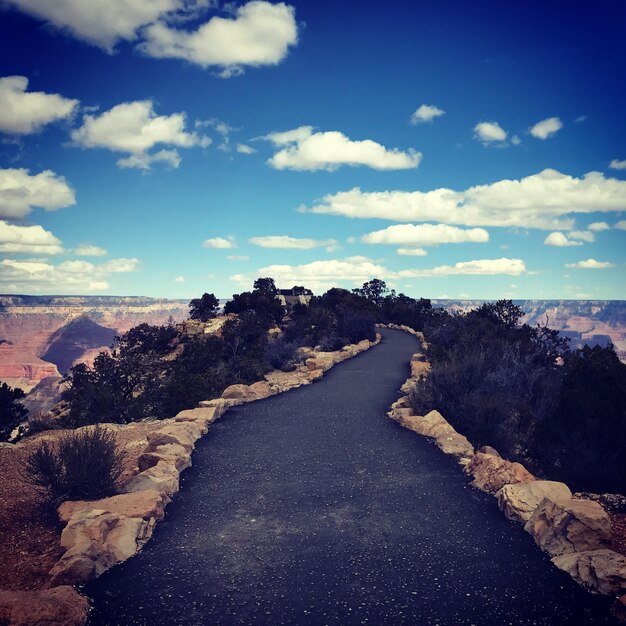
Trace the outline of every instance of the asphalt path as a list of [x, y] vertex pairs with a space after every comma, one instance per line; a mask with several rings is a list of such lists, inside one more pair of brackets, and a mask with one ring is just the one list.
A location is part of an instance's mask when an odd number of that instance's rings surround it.
[[319, 383], [233, 409], [211, 427], [194, 452], [193, 467], [184, 473], [181, 488], [152, 539], [140, 554], [102, 576], [84, 589], [95, 603], [89, 625], [351, 625], [476, 626], [609, 624], [607, 599], [588, 594], [555, 568], [520, 526], [507, 521], [496, 508], [495, 499], [470, 487], [455, 460], [442, 454], [432, 443], [384, 417], [409, 371], [408, 360], [417, 347], [417, 340], [403, 332], [384, 330], [382, 344], [333, 368]]

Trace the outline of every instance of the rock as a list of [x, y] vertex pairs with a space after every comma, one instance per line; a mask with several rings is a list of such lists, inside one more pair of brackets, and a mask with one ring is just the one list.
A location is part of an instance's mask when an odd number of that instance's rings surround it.
[[269, 383], [265, 381], [259, 381], [249, 386], [250, 391], [254, 394], [257, 399], [264, 399], [276, 393]]
[[423, 377], [427, 374], [430, 369], [430, 365], [428, 362], [420, 361], [411, 361], [411, 378], [418, 379]]
[[552, 556], [558, 556], [566, 553], [599, 550], [611, 547], [611, 524], [609, 516], [599, 503], [588, 500], [573, 499], [562, 501], [554, 501], [546, 497], [539, 504], [525, 526], [525, 530], [531, 534], [538, 545]]
[[68, 550], [53, 567], [50, 572], [52, 586], [67, 584], [82, 584], [99, 575], [115, 564], [123, 561], [134, 555], [151, 535], [154, 524], [139, 517], [131, 517], [98, 509], [87, 509], [74, 513], [61, 535], [61, 546]]
[[397, 408], [411, 408], [410, 400], [409, 396], [404, 395], [391, 405], [391, 407], [392, 411]]
[[436, 442], [439, 448], [445, 453], [454, 456], [460, 460], [469, 462], [474, 455], [474, 448], [466, 437], [457, 432], [452, 433], [454, 434], [444, 435], [436, 438]]
[[619, 622], [626, 623], [626, 595], [623, 595], [615, 601], [612, 606], [611, 611], [613, 615]]
[[172, 443], [180, 445], [191, 451], [194, 447], [195, 442], [203, 433], [203, 426], [192, 422], [179, 422], [170, 424], [158, 430], [148, 434], [147, 437], [149, 444], [148, 451], [152, 451], [158, 446]]
[[159, 521], [163, 519], [165, 507], [170, 501], [168, 496], [153, 490], [147, 490], [135, 493], [122, 494], [94, 501], [65, 501], [58, 509], [59, 518], [62, 522], [67, 524], [73, 516], [80, 515], [84, 510], [97, 509], [132, 517], [137, 517], [146, 520], [153, 518]]
[[606, 511], [613, 514], [626, 514], [626, 496], [618, 494], [612, 494], [608, 493], [602, 494], [596, 494], [585, 492], [574, 494], [578, 498], [592, 500], [599, 502]]
[[478, 452], [500, 458], [502, 458], [501, 456], [496, 449], [492, 447], [487, 445], [488, 446], [482, 446], [478, 451]]
[[217, 406], [210, 406], [184, 410], [178, 413], [175, 418], [175, 422], [196, 421], [203, 422], [208, 425], [218, 417], [217, 412]]
[[146, 490], [154, 490], [165, 493], [171, 496], [179, 491], [179, 473], [174, 464], [170, 463], [165, 460], [159, 460], [159, 462], [154, 466], [137, 474], [129, 480], [122, 490], [125, 493], [133, 493]]
[[400, 391], [406, 394], [410, 394], [414, 392], [416, 389], [416, 385], [417, 381], [412, 379], [409, 379], [400, 387]]
[[235, 384], [226, 388], [222, 394], [222, 398], [227, 399], [234, 399], [238, 400], [242, 402], [247, 402], [252, 401], [258, 398], [248, 385], [240, 384]]
[[0, 623], [10, 626], [83, 626], [87, 621], [89, 606], [87, 599], [78, 593], [73, 587], [65, 585], [50, 589], [39, 591], [10, 591], [0, 590]]
[[199, 403], [199, 408], [214, 408], [215, 412], [214, 419], [217, 419], [225, 414], [231, 406], [235, 406], [242, 403], [238, 400], [232, 399], [217, 398], [217, 399], [206, 400]]
[[333, 353], [328, 353], [320, 352], [314, 357], [306, 359], [305, 363], [306, 367], [310, 370], [321, 369], [325, 371], [329, 369], [334, 365], [336, 361], [335, 357]]
[[626, 557], [609, 549], [599, 549], [565, 554], [552, 558], [553, 565], [566, 572], [579, 583], [593, 592], [605, 595], [617, 595], [626, 593]]
[[406, 428], [419, 432], [414, 425], [423, 419], [421, 416], [415, 416], [413, 408], [407, 407], [402, 408], [393, 408], [387, 415], [398, 422]]
[[180, 445], [171, 443], [158, 446], [141, 454], [138, 459], [138, 470], [142, 472], [156, 465], [160, 461], [164, 461], [173, 465], [179, 473], [191, 466], [191, 452], [187, 449]]
[[564, 483], [552, 481], [536, 480], [530, 482], [504, 485], [495, 495], [500, 509], [508, 519], [524, 523], [528, 521], [545, 496], [554, 501], [569, 501], [572, 495], [570, 490]]
[[521, 464], [510, 462], [492, 455], [481, 453], [476, 453], [471, 461], [465, 468], [465, 472], [473, 476], [472, 486], [491, 494], [494, 494], [507, 484], [524, 483], [529, 482], [534, 480], [534, 476], [524, 468]]
[[307, 375], [309, 381], [311, 382], [315, 382], [322, 379], [324, 375], [324, 373], [322, 369], [318, 369], [314, 370], [311, 370]]

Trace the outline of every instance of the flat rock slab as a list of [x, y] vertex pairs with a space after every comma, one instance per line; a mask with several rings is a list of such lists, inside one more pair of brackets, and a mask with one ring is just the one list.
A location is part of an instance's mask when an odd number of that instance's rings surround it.
[[498, 505], [508, 519], [523, 523], [527, 522], [544, 498], [548, 498], [554, 501], [567, 501], [571, 499], [572, 494], [568, 486], [561, 482], [537, 480], [530, 482], [504, 485], [496, 494]]

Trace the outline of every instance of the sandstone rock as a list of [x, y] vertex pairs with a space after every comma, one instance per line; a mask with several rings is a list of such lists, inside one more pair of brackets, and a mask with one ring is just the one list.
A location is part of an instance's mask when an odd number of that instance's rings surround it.
[[409, 394], [413, 393], [416, 389], [416, 383], [417, 381], [413, 379], [408, 379], [400, 388], [401, 393]]
[[311, 370], [307, 375], [310, 382], [315, 382], [322, 379], [324, 375], [324, 373], [322, 369], [317, 369], [315, 370]]
[[333, 353], [328, 353], [322, 352], [313, 357], [306, 359], [305, 363], [306, 367], [310, 370], [321, 369], [325, 371], [331, 368], [336, 363], [335, 357]]
[[[418, 416], [412, 415], [412, 409], [399, 409], [394, 412], [399, 414], [399, 420], [402, 425], [424, 436], [436, 438], [442, 436], [449, 436], [456, 432], [452, 426], [444, 419], [439, 412], [435, 410], [431, 411], [425, 416]], [[410, 413], [405, 412], [410, 411]]]
[[410, 365], [411, 365], [411, 378], [419, 379], [420, 378], [426, 376], [426, 375], [430, 369], [430, 363], [423, 361], [412, 361]]
[[477, 451], [485, 454], [495, 456], [495, 457], [502, 458], [501, 456], [496, 449], [490, 446], [486, 445], [487, 446], [483, 446]]
[[248, 385], [240, 384], [235, 384], [226, 388], [222, 394], [222, 398], [227, 399], [234, 399], [239, 400], [243, 402], [247, 402], [252, 401], [258, 398]]
[[521, 464], [511, 462], [488, 454], [480, 453], [476, 453], [471, 461], [465, 468], [465, 472], [473, 476], [472, 486], [491, 494], [494, 494], [507, 484], [522, 483], [530, 482], [534, 480], [534, 476], [524, 468]]
[[619, 622], [626, 623], [626, 595], [623, 595], [615, 601], [612, 607], [611, 611], [613, 615]]
[[254, 383], [249, 386], [250, 391], [254, 394], [257, 399], [264, 399], [270, 396], [275, 394], [275, 391], [269, 383], [265, 381], [259, 381]]
[[579, 583], [591, 591], [605, 595], [625, 594], [626, 590], [626, 557], [609, 549], [599, 549], [565, 554], [551, 558], [554, 565], [567, 573]]
[[611, 547], [611, 524], [609, 516], [598, 503], [588, 500], [571, 499], [564, 501], [554, 501], [546, 497], [539, 504], [525, 526], [525, 530], [531, 534], [538, 545], [552, 556], [558, 556], [566, 553], [599, 550]]
[[199, 408], [215, 408], [215, 414], [214, 419], [217, 419], [223, 415], [231, 406], [235, 406], [242, 403], [240, 400], [230, 399], [219, 398], [215, 399], [207, 400], [199, 402]]
[[83, 626], [87, 621], [89, 606], [87, 599], [80, 595], [72, 586], [61, 586], [41, 591], [10, 591], [0, 590], [0, 623], [10, 626]]
[[504, 485], [495, 495], [500, 509], [508, 519], [524, 523], [528, 521], [535, 510], [545, 497], [555, 501], [569, 501], [572, 495], [570, 490], [564, 483], [552, 481], [535, 480], [530, 482]]
[[146, 520], [153, 518], [159, 521], [163, 519], [165, 506], [171, 501], [168, 496], [153, 490], [148, 490], [135, 493], [122, 494], [94, 501], [65, 501], [58, 509], [59, 518], [62, 522], [67, 524], [74, 515], [80, 516], [83, 511], [97, 509], [132, 517], [137, 517]]
[[411, 408], [410, 400], [409, 396], [402, 396], [402, 397], [392, 404], [391, 407], [392, 411], [397, 408]]
[[158, 430], [148, 434], [147, 437], [149, 443], [148, 450], [153, 450], [158, 446], [172, 443], [181, 445], [189, 450], [193, 450], [195, 442], [203, 433], [203, 426], [192, 422], [171, 423]]
[[178, 444], [166, 444], [157, 446], [152, 450], [149, 449], [138, 457], [138, 470], [142, 472], [156, 465], [159, 461], [164, 461], [174, 466], [179, 473], [191, 466], [191, 451]]
[[216, 406], [210, 406], [184, 410], [178, 413], [175, 418], [175, 422], [194, 421], [200, 421], [206, 423], [207, 425], [214, 421], [218, 416]]
[[129, 481], [122, 490], [125, 493], [133, 493], [148, 490], [154, 490], [165, 493], [171, 496], [179, 491], [179, 473], [174, 464], [170, 463], [165, 460], [160, 460], [156, 465], [135, 475]]
[[439, 448], [445, 453], [454, 456], [460, 460], [469, 462], [474, 457], [474, 448], [466, 437], [457, 432], [452, 433], [454, 434], [444, 435], [436, 438], [436, 442]]

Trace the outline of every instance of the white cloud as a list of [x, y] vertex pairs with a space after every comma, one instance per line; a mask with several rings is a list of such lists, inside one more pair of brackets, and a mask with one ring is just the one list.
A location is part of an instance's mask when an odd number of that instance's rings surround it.
[[431, 269], [417, 269], [403, 270], [398, 273], [400, 277], [407, 278], [432, 277], [452, 275], [519, 275], [525, 273], [526, 269], [524, 261], [520, 259], [516, 259], [501, 258], [499, 259], [487, 259], [459, 262], [452, 266], [446, 265], [439, 266]]
[[489, 242], [489, 233], [481, 228], [463, 229], [445, 224], [402, 224], [390, 226], [385, 229], [372, 232], [361, 237], [362, 242], [370, 244], [401, 244], [419, 246], [436, 246], [441, 244], [473, 242]]
[[239, 143], [236, 147], [236, 151], [239, 153], [248, 155], [256, 153], [256, 150], [250, 146], [243, 144]]
[[93, 245], [86, 244], [82, 244], [72, 250], [72, 252], [75, 256], [94, 257], [100, 257], [108, 255], [108, 251], [101, 247]]
[[589, 259], [580, 261], [576, 263], [566, 264], [566, 267], [571, 268], [594, 269], [602, 269], [606, 268], [613, 267], [613, 264], [609, 262], [601, 262], [591, 258]]
[[605, 231], [610, 229], [609, 223], [602, 221], [599, 222], [594, 222], [588, 225], [587, 229], [591, 231], [598, 232]]
[[128, 157], [117, 160], [117, 165], [123, 169], [129, 169], [134, 168], [146, 171], [150, 170], [153, 163], [163, 163], [175, 169], [179, 167], [181, 160], [180, 153], [176, 150], [161, 150], [151, 155], [147, 153], [132, 154]]
[[184, 283], [185, 281], [185, 277], [183, 276], [177, 276], [174, 280], [175, 283]]
[[82, 126], [72, 132], [71, 136], [76, 145], [88, 148], [104, 148], [112, 151], [129, 153], [129, 157], [118, 160], [119, 167], [149, 169], [152, 162], [164, 162], [175, 168], [180, 162], [180, 156], [176, 150], [163, 150], [151, 155], [147, 153], [158, 144], [188, 148], [195, 146], [207, 147], [212, 140], [194, 133], [186, 131], [186, 118], [184, 113], [158, 116], [154, 110], [152, 101], [146, 100], [119, 104], [99, 115], [84, 115]]
[[564, 125], [558, 117], [552, 117], [540, 121], [530, 128], [530, 133], [533, 137], [544, 140], [556, 134]]
[[515, 135], [511, 137], [511, 143], [516, 146], [521, 144], [521, 140], [519, 136]]
[[562, 247], [577, 246], [584, 245], [579, 241], [574, 241], [570, 239], [563, 233], [557, 231], [549, 234], [544, 240], [544, 244], [549, 246]]
[[112, 273], [127, 272], [135, 271], [139, 263], [138, 259], [114, 259], [101, 265], [97, 265], [86, 261], [78, 260], [71, 260], [56, 264], [36, 259], [32, 259], [21, 261], [13, 259], [5, 259], [0, 262], [0, 290], [5, 290], [10, 286], [10, 291], [49, 293], [82, 293], [88, 291], [103, 291], [109, 288], [106, 278]]
[[62, 242], [51, 233], [39, 225], [25, 226], [10, 224], [0, 219], [0, 252], [5, 253], [24, 253], [40, 255], [51, 255], [63, 253]]
[[626, 220], [621, 220], [614, 224], [614, 228], [620, 230], [626, 230]]
[[398, 255], [407, 256], [427, 256], [427, 251], [422, 248], [400, 248], [396, 250]]
[[315, 213], [341, 215], [354, 218], [378, 218], [399, 221], [443, 221], [447, 223], [471, 226], [493, 226], [550, 229], [570, 229], [574, 227], [573, 214], [622, 211], [626, 210], [626, 181], [609, 178], [598, 172], [591, 172], [580, 178], [569, 176], [552, 169], [546, 169], [539, 173], [516, 180], [501, 180], [491, 184], [475, 186], [460, 192], [444, 188], [425, 192], [419, 191], [409, 192], [401, 191], [363, 192], [358, 188], [325, 196], [320, 204], [310, 209], [299, 209]]
[[237, 247], [236, 243], [232, 237], [227, 238], [219, 237], [215, 237], [206, 239], [201, 245], [206, 248], [225, 249], [232, 249]]
[[265, 248], [294, 249], [306, 250], [315, 248], [324, 247], [329, 251], [335, 250], [338, 245], [337, 241], [333, 239], [322, 240], [318, 240], [307, 238], [296, 238], [288, 236], [263, 236], [261, 237], [253, 237], [248, 240], [253, 244]]
[[52, 211], [75, 204], [75, 197], [74, 192], [62, 177], [49, 170], [31, 176], [28, 169], [10, 169], [0, 169], [0, 218], [21, 219], [35, 207], [42, 208], [47, 211]]
[[567, 234], [571, 239], [583, 241], [590, 243], [595, 242], [595, 237], [594, 233], [588, 230], [575, 230], [577, 231], [572, 231]]
[[289, 131], [271, 133], [264, 138], [279, 146], [286, 146], [267, 161], [273, 167], [277, 169], [309, 170], [307, 171], [322, 170], [333, 171], [342, 165], [358, 166], [363, 165], [379, 170], [392, 170], [418, 168], [422, 155], [411, 148], [405, 152], [395, 149], [390, 150], [372, 140], [353, 141], [338, 131], [314, 132], [311, 126], [303, 126]]
[[246, 255], [227, 255], [226, 259], [230, 260], [239, 261], [246, 261], [250, 260], [250, 257]]
[[609, 166], [610, 168], [620, 170], [626, 170], [626, 160], [622, 160], [614, 159], [610, 162]]
[[241, 74], [244, 66], [277, 65], [287, 56], [290, 47], [298, 42], [298, 32], [294, 8], [284, 3], [273, 4], [264, 1], [256, 0], [239, 7], [233, 17], [226, 18], [215, 16], [192, 32], [171, 27], [162, 21], [150, 25], [144, 32], [145, 41], [138, 46], [144, 54], [152, 57], [181, 59], [204, 67], [215, 66], [222, 69], [220, 76], [227, 78]]
[[496, 142], [504, 142], [507, 137], [507, 133], [497, 122], [494, 121], [490, 122], [479, 122], [474, 128], [475, 137], [486, 144]]
[[27, 92], [28, 78], [24, 76], [10, 76], [0, 78], [0, 131], [12, 134], [31, 134], [37, 132], [45, 125], [71, 116], [78, 104], [78, 100], [69, 99], [57, 94], [49, 94], [42, 92]]
[[424, 123], [433, 121], [437, 117], [444, 115], [446, 112], [436, 106], [423, 104], [415, 110], [410, 119], [412, 124]]
[[186, 3], [182, 0], [88, 0], [54, 0], [49, 2], [38, 0], [5, 0], [11, 5], [32, 16], [70, 33], [76, 38], [111, 52], [116, 44], [121, 40], [135, 40], [139, 28], [156, 20], [167, 12], [183, 8]]

